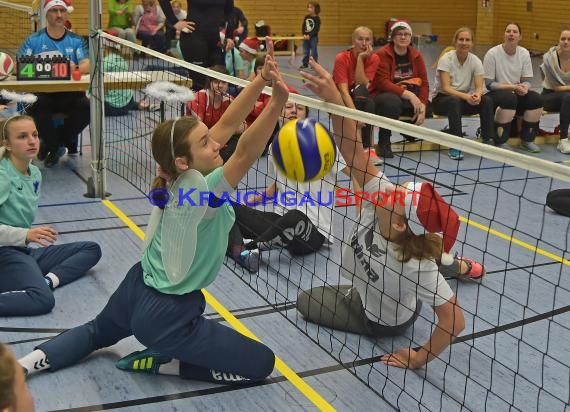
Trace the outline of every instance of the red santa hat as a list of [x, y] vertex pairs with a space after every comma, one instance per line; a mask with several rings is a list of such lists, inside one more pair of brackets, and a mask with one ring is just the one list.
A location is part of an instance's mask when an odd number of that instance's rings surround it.
[[239, 46], [239, 48], [253, 55], [256, 55], [258, 51], [260, 45], [260, 41], [256, 38], [247, 38], [243, 40], [243, 41]]
[[414, 233], [441, 233], [443, 237], [443, 246], [444, 252], [441, 258], [442, 265], [451, 265], [453, 262], [453, 257], [450, 252], [457, 238], [460, 226], [459, 216], [434, 188], [430, 183], [416, 183], [410, 182], [404, 187], [408, 190], [405, 197], [405, 209], [408, 222]]
[[62, 7], [69, 13], [73, 12], [74, 9], [72, 5], [72, 0], [45, 0], [44, 3], [44, 12], [46, 13], [52, 8], [58, 6]]

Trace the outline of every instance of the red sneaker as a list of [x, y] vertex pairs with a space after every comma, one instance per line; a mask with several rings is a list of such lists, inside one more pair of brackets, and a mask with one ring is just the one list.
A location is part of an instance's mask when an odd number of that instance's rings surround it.
[[482, 279], [486, 274], [486, 270], [484, 266], [480, 263], [468, 258], [457, 256], [456, 258], [457, 260], [465, 262], [468, 267], [468, 271], [464, 274], [457, 275], [457, 277], [463, 280], [467, 280], [478, 281]]

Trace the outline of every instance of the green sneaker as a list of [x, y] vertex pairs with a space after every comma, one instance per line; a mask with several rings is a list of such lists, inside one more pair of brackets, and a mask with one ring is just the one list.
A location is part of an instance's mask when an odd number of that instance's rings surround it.
[[540, 147], [533, 142], [529, 142], [521, 141], [521, 148], [531, 153], [540, 153], [541, 151]]
[[158, 374], [160, 365], [173, 361], [172, 359], [150, 349], [144, 349], [146, 350], [134, 352], [118, 360], [114, 365], [119, 369], [132, 372], [141, 372], [153, 374]]

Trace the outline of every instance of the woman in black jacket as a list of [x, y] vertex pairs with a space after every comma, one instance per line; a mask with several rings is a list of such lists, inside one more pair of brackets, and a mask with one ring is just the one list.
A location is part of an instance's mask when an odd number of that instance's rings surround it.
[[[233, 47], [232, 34], [236, 27], [232, 27], [229, 18], [234, 8], [234, 0], [187, 0], [187, 16], [185, 21], [179, 21], [176, 17], [169, 0], [159, 0], [160, 5], [170, 25], [181, 32], [180, 41], [180, 47], [184, 60], [202, 67], [209, 67], [220, 64], [224, 66], [224, 49]], [[193, 71], [192, 76], [194, 84], [194, 89], [198, 90], [204, 87], [205, 76]], [[221, 39], [220, 31], [231, 34], [225, 39]]]

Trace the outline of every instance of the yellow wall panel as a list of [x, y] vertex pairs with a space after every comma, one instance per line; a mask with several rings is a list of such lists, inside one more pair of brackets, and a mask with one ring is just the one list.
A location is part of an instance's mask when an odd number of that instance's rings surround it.
[[[564, 25], [570, 25], [570, 10], [568, 0], [529, 0], [532, 5], [532, 11], [527, 11], [527, 0], [488, 0], [488, 7], [483, 7], [483, 0], [439, 0], [435, 1], [407, 0], [404, 7], [401, 2], [390, 0], [321, 0], [321, 23], [320, 44], [349, 44], [352, 30], [359, 25], [371, 26], [376, 36], [384, 37], [384, 22], [393, 17], [405, 19], [412, 22], [430, 22], [433, 34], [439, 35], [439, 44], [446, 45], [450, 43], [452, 35], [458, 27], [466, 25], [475, 29], [477, 42], [481, 44], [496, 44], [502, 41], [504, 27], [507, 22], [515, 20], [521, 24], [523, 31], [523, 45], [533, 50], [543, 51], [557, 42], [559, 31]], [[300, 34], [302, 20], [306, 12], [306, 0], [279, 1], [257, 0], [237, 0], [236, 4], [243, 9], [250, 22], [250, 30], [252, 34], [255, 21], [263, 20], [270, 25], [275, 34]], [[75, 31], [81, 34], [88, 34], [88, 0], [74, 0], [75, 11], [69, 16]], [[103, 26], [107, 21], [107, 0], [102, 0], [102, 12]], [[13, 3], [32, 5], [32, 0], [12, 0]], [[133, 4], [139, 4], [139, 0], [135, 0]]]

